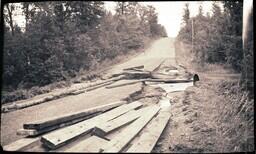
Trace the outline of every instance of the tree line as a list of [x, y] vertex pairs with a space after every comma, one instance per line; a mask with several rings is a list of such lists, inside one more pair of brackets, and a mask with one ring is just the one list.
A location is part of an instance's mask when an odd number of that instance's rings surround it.
[[[251, 36], [250, 42], [246, 49], [243, 50], [242, 45], [242, 32], [243, 2], [239, 0], [234, 1], [225, 1], [217, 3], [218, 2], [212, 2], [212, 15], [208, 13], [204, 15], [202, 6], [200, 5], [198, 10], [198, 14], [194, 17], [190, 17], [189, 3], [187, 3], [184, 8], [183, 21], [184, 25], [178, 33], [177, 40], [184, 42], [187, 44], [193, 45], [192, 52], [196, 55], [197, 61], [200, 65], [204, 65], [206, 63], [216, 63], [223, 64], [230, 67], [237, 72], [242, 74], [242, 78], [241, 80], [245, 85], [248, 90], [253, 91], [254, 84], [253, 80], [253, 40]], [[222, 4], [224, 9], [222, 10], [219, 4]]]
[[137, 2], [116, 2], [116, 9], [114, 14], [104, 8], [104, 2], [98, 1], [50, 1], [46, 2], [25, 2], [19, 3], [23, 14], [25, 17], [25, 28], [22, 32], [20, 25], [14, 24], [13, 18], [18, 6], [14, 3], [4, 4], [4, 39], [2, 87], [10, 91], [20, 88], [29, 88], [33, 86], [43, 86], [54, 82], [68, 79], [75, 76], [80, 71], [84, 71], [94, 69], [98, 64], [107, 59], [111, 60], [120, 55], [128, 54], [130, 50], [134, 50], [144, 47], [144, 39], [151, 39], [167, 35], [163, 26], [158, 23], [158, 18], [156, 10], [153, 6], [146, 6], [142, 5]]

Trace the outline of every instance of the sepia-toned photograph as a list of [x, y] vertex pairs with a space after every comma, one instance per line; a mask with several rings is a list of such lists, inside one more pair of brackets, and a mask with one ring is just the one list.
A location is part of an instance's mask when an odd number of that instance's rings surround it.
[[214, 153], [255, 152], [254, 115], [254, 79], [253, 0], [201, 1], [32, 1], [3, 1], [1, 3], [2, 50], [1, 69], [1, 151], [8, 152], [72, 153]]

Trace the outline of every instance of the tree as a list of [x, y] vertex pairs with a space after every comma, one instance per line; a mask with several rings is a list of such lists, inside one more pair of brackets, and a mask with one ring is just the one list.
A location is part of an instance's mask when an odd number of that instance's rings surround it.
[[116, 13], [118, 16], [121, 15], [136, 15], [137, 11], [138, 2], [117, 2], [116, 7]]
[[227, 12], [227, 13], [230, 17], [231, 23], [232, 21], [231, 27], [230, 34], [234, 34], [238, 36], [241, 36], [242, 34], [242, 15], [243, 1], [239, 0], [234, 0], [236, 1], [223, 1], [224, 7], [225, 8], [224, 11]]
[[199, 17], [202, 17], [203, 15], [203, 9], [202, 5], [199, 5], [198, 14]]
[[14, 35], [14, 28], [13, 17], [13, 13], [15, 9], [15, 6], [16, 5], [7, 3], [5, 8], [7, 9], [5, 10], [8, 10], [3, 12], [7, 12], [8, 15], [4, 15], [5, 19], [5, 20], [9, 25], [11, 29], [12, 35]]
[[183, 20], [186, 25], [188, 24], [190, 17], [189, 4], [190, 3], [186, 3], [185, 5], [183, 17]]

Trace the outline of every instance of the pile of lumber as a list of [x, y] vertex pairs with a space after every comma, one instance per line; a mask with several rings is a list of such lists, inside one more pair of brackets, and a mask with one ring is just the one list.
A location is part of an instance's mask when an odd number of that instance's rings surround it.
[[[177, 74], [177, 68], [171, 68], [165, 69], [163, 70], [168, 70], [169, 73], [164, 73], [164, 72], [160, 70], [160, 67], [163, 62], [161, 64], [152, 71], [148, 71], [144, 69], [144, 65], [133, 67], [123, 69], [123, 71], [122, 72], [117, 74], [113, 74], [107, 79], [92, 83], [88, 84], [84, 84], [79, 88], [70, 88], [58, 91], [53, 93], [49, 93], [49, 95], [44, 95], [46, 96], [36, 99], [32, 99], [34, 98], [24, 101], [19, 101], [2, 105], [2, 113], [13, 111], [18, 110], [16, 109], [21, 109], [53, 100], [61, 98], [67, 96], [71, 95], [75, 95], [94, 90], [98, 88], [105, 87], [109, 89], [127, 85], [135, 84], [141, 82], [155, 82], [174, 83], [189, 82], [193, 81], [192, 76], [189, 72], [186, 78], [178, 79], [176, 79]], [[116, 82], [117, 81], [122, 80], [125, 79], [131, 80], [131, 81], [123, 84], [111, 85], [112, 84]], [[172, 71], [175, 71], [176, 73], [173, 74]]]
[[72, 124], [63, 128], [48, 132], [40, 137], [24, 138], [8, 145], [4, 146], [4, 150], [11, 151], [29, 151], [33, 148], [33, 151], [70, 152], [151, 152], [155, 145], [168, 122], [171, 114], [166, 110], [161, 109], [158, 104], [144, 106], [139, 100], [131, 103], [122, 102], [114, 103], [100, 107], [95, 108], [82, 112], [71, 115], [67, 115], [60, 118], [55, 118], [38, 122], [32, 122], [24, 125], [25, 129], [29, 129], [42, 130], [49, 127], [67, 123], [75, 119], [78, 119], [93, 113], [99, 113], [99, 114]]
[[59, 116], [43, 119], [23, 124], [23, 128], [18, 130], [17, 133], [17, 135], [32, 137], [37, 136], [44, 133], [70, 125], [74, 124], [81, 121], [85, 120], [101, 113], [119, 106], [124, 104], [127, 102], [123, 101], [118, 101], [113, 103], [112, 103], [101, 106], [99, 106], [92, 108], [79, 111], [72, 113], [66, 114]]

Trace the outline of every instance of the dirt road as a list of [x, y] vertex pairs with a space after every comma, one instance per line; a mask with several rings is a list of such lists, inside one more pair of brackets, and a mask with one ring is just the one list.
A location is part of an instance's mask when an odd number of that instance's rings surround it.
[[[60, 115], [77, 111], [87, 108], [89, 108], [117, 101], [126, 97], [130, 94], [140, 89], [142, 84], [138, 83], [138, 84], [115, 88], [111, 89], [101, 88], [88, 92], [73, 96], [69, 96], [30, 107], [15, 111], [7, 113], [2, 113], [1, 118], [1, 145], [3, 146], [20, 138], [23, 138], [20, 136], [16, 136], [16, 130], [22, 128], [23, 123], [27, 122], [41, 119]], [[121, 64], [116, 65], [112, 69], [108, 70], [108, 73], [115, 73], [120, 71], [124, 68], [132, 67], [133, 66], [144, 65], [146, 70], [152, 70], [160, 64], [163, 60], [167, 59], [172, 61], [175, 66], [175, 59], [174, 40], [170, 38], [161, 38], [153, 43], [145, 52], [140, 54], [132, 59]]]

